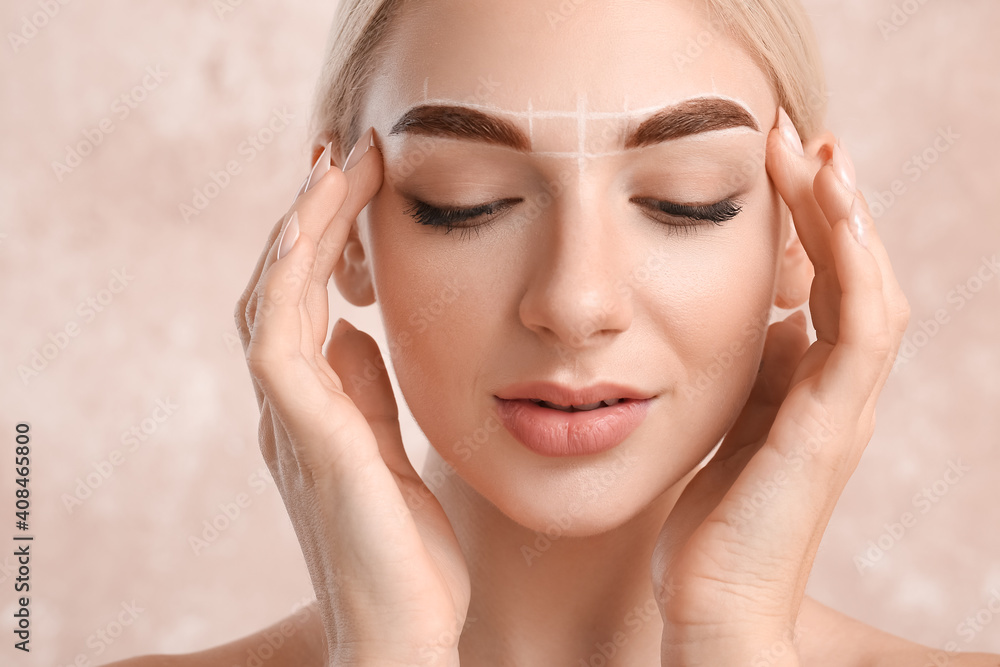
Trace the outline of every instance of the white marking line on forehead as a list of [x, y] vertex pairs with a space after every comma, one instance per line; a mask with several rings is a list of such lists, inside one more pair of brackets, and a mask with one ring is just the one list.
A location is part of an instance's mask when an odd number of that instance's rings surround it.
[[533, 131], [533, 116], [532, 111], [533, 111], [531, 98], [529, 97], [528, 101], [527, 118], [528, 122], [529, 138], [529, 147], [534, 146]]
[[[578, 93], [576, 110], [538, 110], [533, 108], [532, 99], [528, 99], [527, 110], [519, 111], [504, 109], [495, 105], [483, 104], [440, 98], [428, 99], [427, 94], [429, 76], [424, 83], [424, 104], [459, 106], [514, 118], [526, 119], [528, 123], [529, 148], [534, 146], [533, 127], [533, 119], [538, 118], [547, 119], [568, 118], [577, 120], [578, 136], [578, 151], [531, 151], [534, 155], [548, 157], [577, 158], [578, 169], [582, 171], [584, 162], [593, 158], [626, 154], [630, 151], [622, 149], [600, 152], [587, 152], [586, 147], [586, 125], [589, 120], [611, 119], [626, 120], [651, 114], [665, 108], [661, 106], [651, 106], [630, 110], [627, 98], [624, 99], [624, 111], [586, 111], [586, 93]], [[720, 94], [713, 94], [688, 98], [678, 102], [709, 98], [725, 99], [740, 106], [755, 119], [758, 118], [743, 101]]]

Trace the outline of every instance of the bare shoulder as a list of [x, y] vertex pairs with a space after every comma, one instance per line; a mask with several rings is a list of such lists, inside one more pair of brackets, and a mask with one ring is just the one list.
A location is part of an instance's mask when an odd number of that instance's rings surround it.
[[799, 620], [800, 653], [803, 667], [1000, 667], [1000, 655], [981, 653], [950, 653], [901, 638], [859, 621], [806, 596], [803, 600]]
[[177, 654], [145, 655], [109, 664], [105, 667], [217, 667], [221, 665], [258, 664], [264, 667], [327, 667], [327, 649], [321, 620], [314, 601], [275, 623], [259, 631], [225, 644], [195, 653]]

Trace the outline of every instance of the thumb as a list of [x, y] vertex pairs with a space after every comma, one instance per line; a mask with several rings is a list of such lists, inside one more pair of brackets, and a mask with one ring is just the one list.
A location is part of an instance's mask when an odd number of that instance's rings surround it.
[[391, 472], [419, 482], [418, 476], [404, 449], [399, 425], [397, 405], [387, 370], [376, 341], [365, 332], [358, 330], [341, 317], [336, 323], [324, 353], [328, 362], [341, 381], [345, 392], [365, 418], [371, 428], [376, 439], [381, 457]]

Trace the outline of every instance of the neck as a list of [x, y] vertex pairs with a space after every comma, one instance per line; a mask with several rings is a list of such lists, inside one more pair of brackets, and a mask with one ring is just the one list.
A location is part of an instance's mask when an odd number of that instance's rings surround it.
[[[580, 537], [539, 534], [514, 522], [456, 475], [438, 475], [448, 481], [434, 491], [453, 527], [471, 573], [471, 603], [459, 647], [462, 667], [508, 664], [529, 666], [558, 664], [579, 667], [630, 665], [660, 665], [662, 622], [653, 594], [650, 564], [655, 543], [668, 514], [696, 468], [626, 523], [602, 534]], [[444, 473], [442, 458], [430, 447], [423, 477], [430, 480], [435, 472]]]

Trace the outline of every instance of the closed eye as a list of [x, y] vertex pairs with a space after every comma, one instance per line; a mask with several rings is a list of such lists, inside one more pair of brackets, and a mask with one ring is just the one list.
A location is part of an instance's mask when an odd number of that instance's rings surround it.
[[711, 222], [719, 225], [736, 217], [742, 211], [742, 202], [729, 198], [710, 204], [679, 204], [667, 201], [648, 198], [632, 198], [631, 201], [660, 212], [675, 218], [682, 218], [697, 221]]
[[[486, 228], [501, 214], [524, 200], [520, 198], [508, 198], [467, 207], [436, 206], [417, 199], [411, 199], [410, 204], [405, 210], [418, 224], [445, 228], [445, 234], [457, 228], [461, 230], [460, 236], [465, 239], [474, 229], [478, 236], [481, 228]], [[736, 217], [742, 211], [742, 201], [730, 198], [708, 204], [682, 204], [651, 198], [637, 197], [629, 200], [650, 211], [648, 217], [667, 226], [669, 232], [682, 230], [686, 232], [708, 223], [718, 226]], [[476, 224], [465, 224], [479, 218], [485, 218]]]

